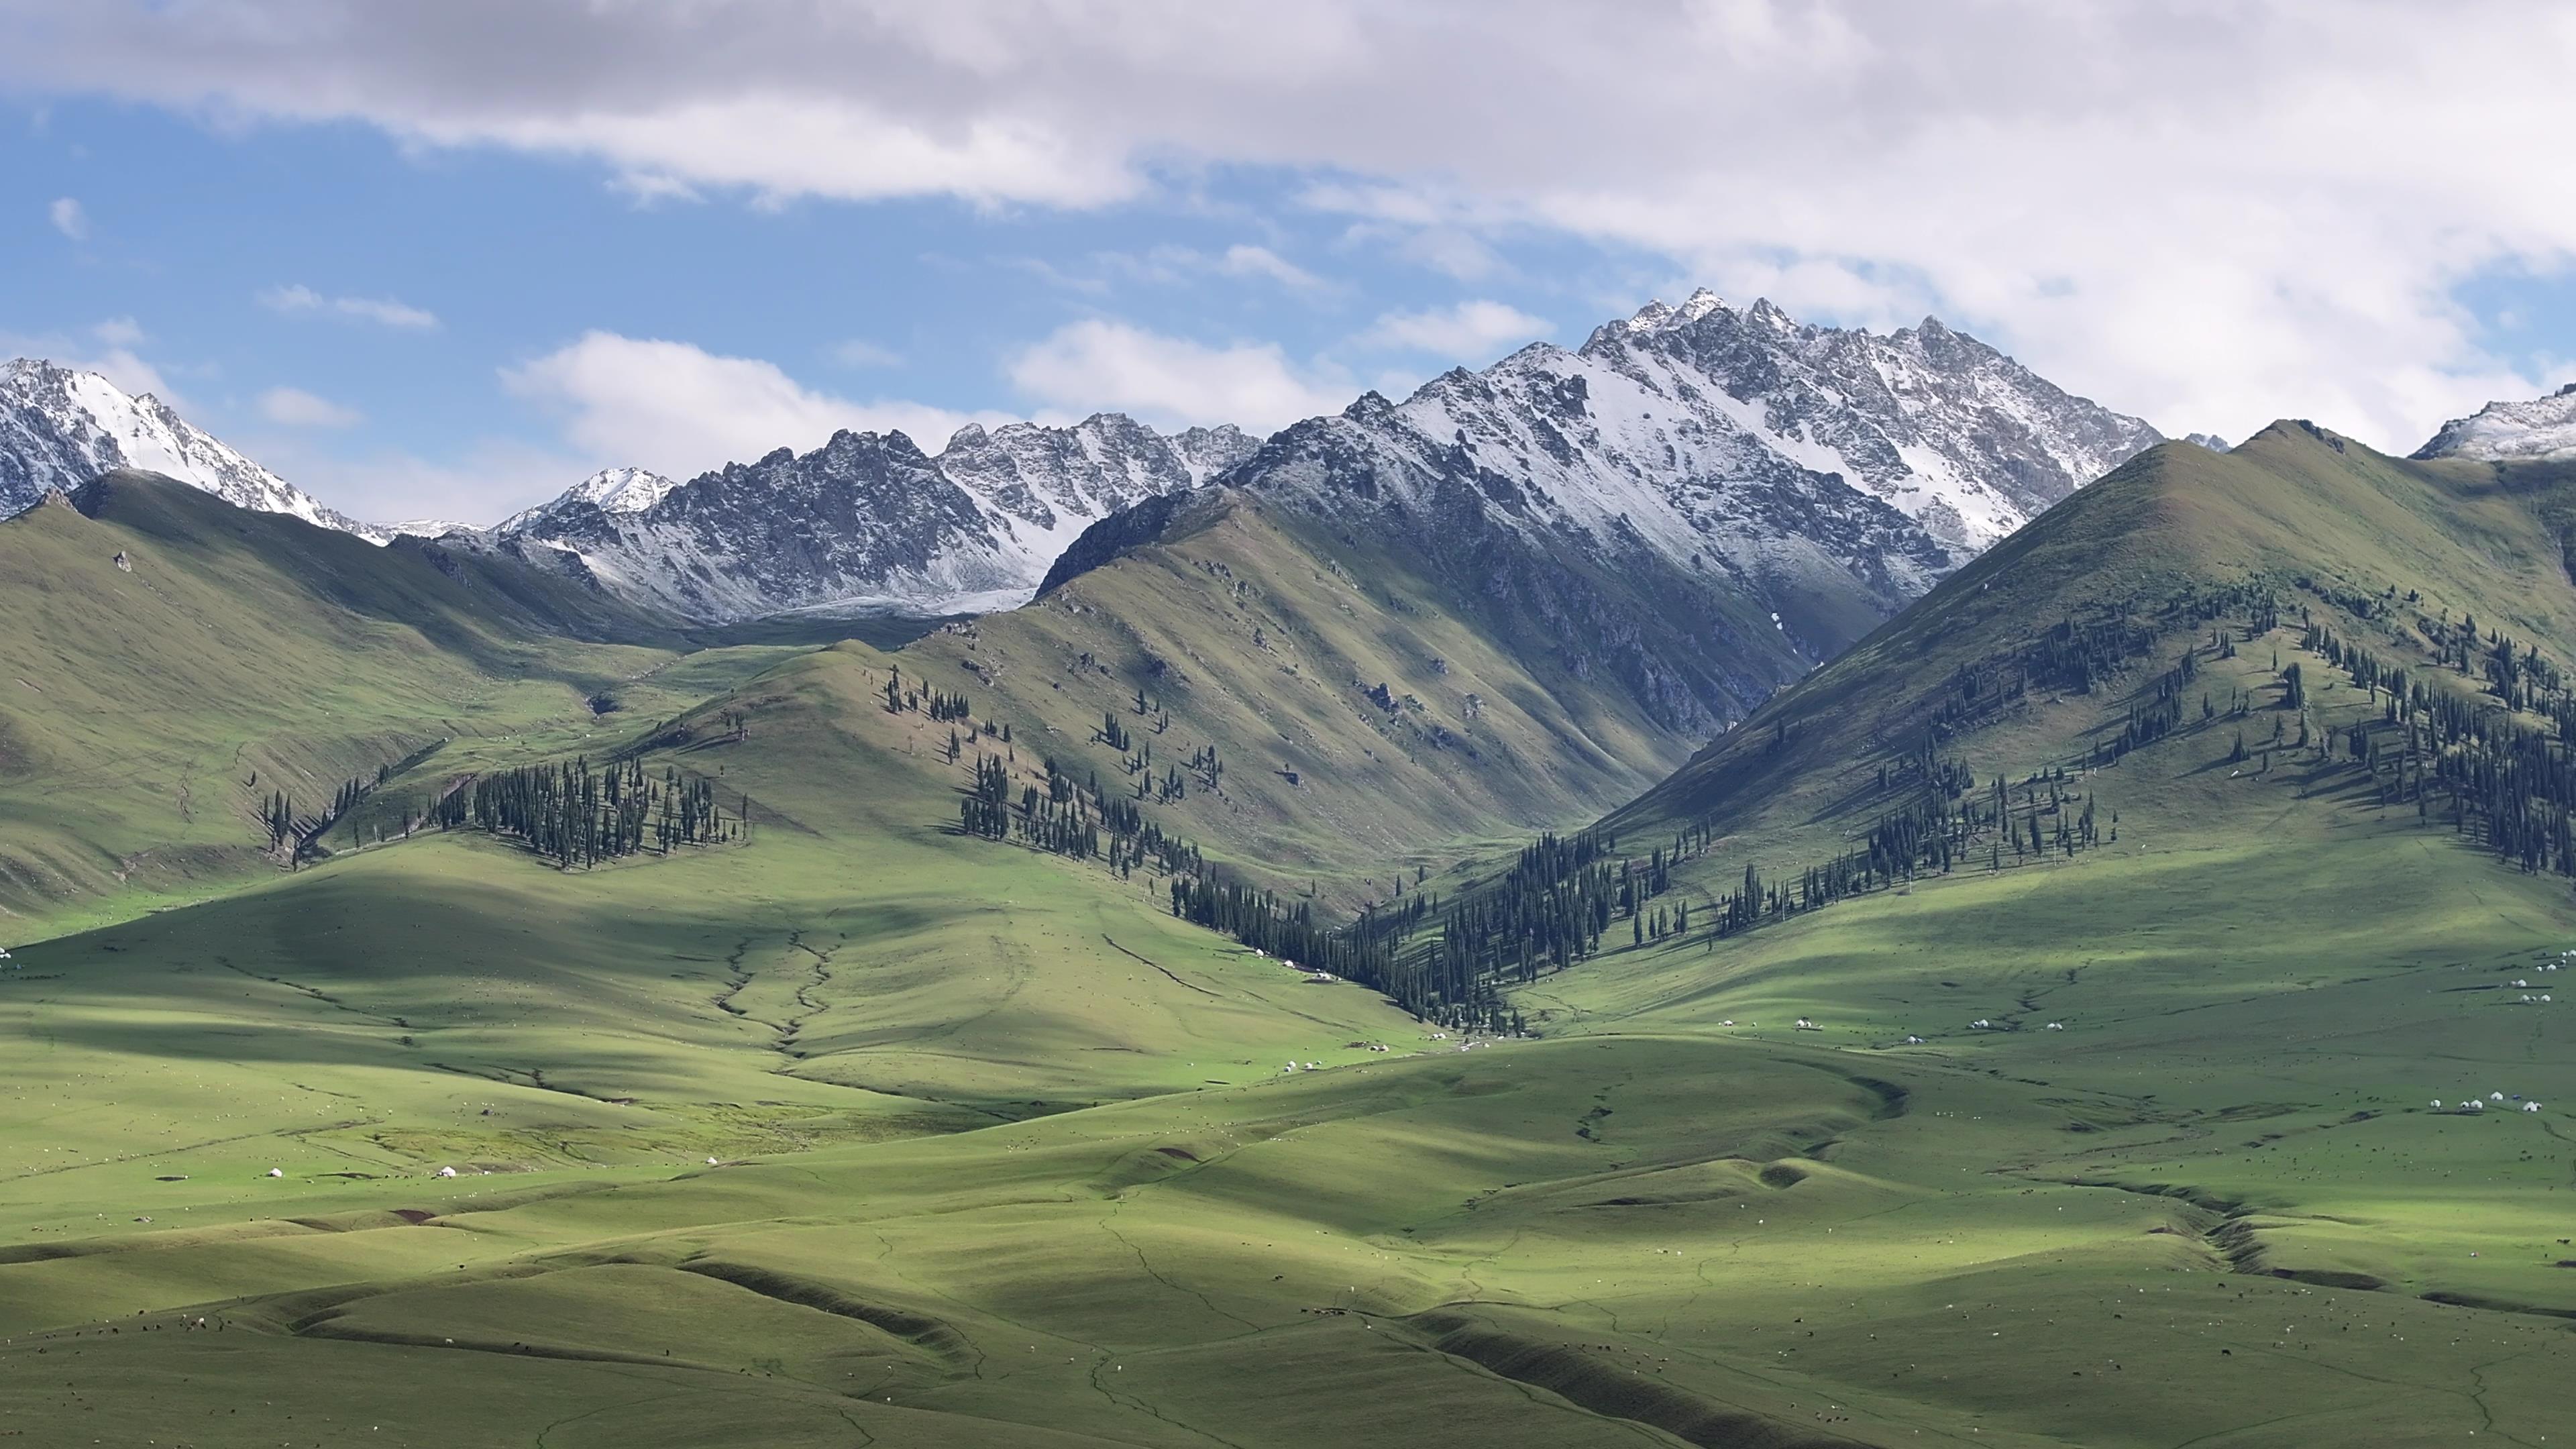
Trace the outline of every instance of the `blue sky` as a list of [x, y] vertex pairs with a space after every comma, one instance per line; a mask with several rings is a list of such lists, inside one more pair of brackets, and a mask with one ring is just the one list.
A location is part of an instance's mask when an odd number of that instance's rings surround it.
[[[0, 156], [22, 214], [0, 239], [0, 336], [12, 349], [120, 364], [210, 429], [281, 470], [298, 461], [320, 489], [407, 505], [408, 459], [469, 472], [478, 456], [499, 460], [495, 504], [527, 503], [521, 470], [552, 492], [594, 451], [565, 441], [580, 404], [525, 380], [525, 370], [599, 332], [768, 362], [813, 392], [868, 404], [851, 422], [903, 422], [934, 452], [956, 422], [1127, 408], [1167, 426], [1224, 420], [1271, 428], [1374, 387], [1402, 391], [1451, 364], [1481, 364], [1537, 337], [1577, 343], [1593, 324], [1674, 283], [1669, 263], [1540, 234], [1483, 239], [1455, 254], [1409, 250], [1293, 200], [1299, 177], [1248, 169], [1190, 175], [1135, 203], [1100, 210], [981, 205], [945, 196], [874, 201], [639, 198], [595, 164], [488, 148], [424, 152], [359, 124], [227, 128], [134, 104], [79, 97], [24, 109]], [[1279, 377], [1197, 405], [1013, 368], [1046, 338], [1082, 323], [1120, 326], [1218, 349], [1277, 349]], [[687, 447], [620, 461], [685, 473], [743, 453]], [[263, 406], [281, 388], [327, 406]], [[820, 436], [785, 436], [764, 444], [812, 447]], [[68, 228], [54, 210], [66, 198], [79, 208]]]
[[1597, 322], [1703, 281], [1739, 303], [1769, 294], [1807, 321], [1888, 328], [1936, 311], [2078, 390], [2166, 428], [2240, 434], [2279, 414], [2307, 415], [2397, 449], [2486, 400], [2555, 387], [2576, 330], [2576, 190], [2550, 181], [2576, 33], [2554, 7], [2381, 3], [2341, 34], [2290, 5], [2061, 7], [1982, 0], [1943, 6], [1671, 0], [1578, 18], [1539, 3], [1266, 6], [1065, 0], [630, 7], [563, 0], [107, 0], [0, 4], [0, 350], [92, 365], [144, 387], [326, 501], [366, 516], [490, 519], [618, 462], [683, 474], [852, 426], [902, 426], [933, 450], [958, 422], [1124, 409], [1166, 426], [1231, 420], [1261, 430], [1541, 338], [1573, 346]]

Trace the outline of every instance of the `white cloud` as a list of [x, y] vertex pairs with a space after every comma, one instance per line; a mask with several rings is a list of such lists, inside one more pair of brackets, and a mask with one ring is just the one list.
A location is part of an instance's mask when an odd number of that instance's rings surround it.
[[373, 322], [398, 329], [432, 330], [439, 326], [439, 320], [432, 312], [389, 298], [369, 298], [353, 296], [329, 297], [299, 283], [268, 288], [255, 295], [262, 306], [284, 314], [323, 313]]
[[851, 338], [831, 345], [826, 351], [831, 360], [844, 367], [859, 368], [891, 367], [900, 366], [904, 361], [902, 355], [884, 346], [863, 339]]
[[159, 367], [141, 357], [137, 350], [146, 339], [143, 329], [131, 318], [119, 317], [91, 325], [82, 336], [51, 332], [35, 334], [0, 332], [0, 359], [22, 357], [45, 359], [63, 367], [96, 372], [130, 394], [151, 394], [185, 413], [189, 404], [168, 382]]
[[226, 440], [334, 507], [362, 519], [386, 522], [432, 518], [488, 526], [523, 508], [553, 497], [597, 468], [590, 459], [556, 448], [490, 438], [470, 442], [453, 461], [437, 462], [389, 449], [350, 453], [350, 435], [326, 436], [303, 429], [265, 433], [247, 430]]
[[83, 204], [75, 198], [63, 197], [50, 202], [48, 216], [51, 223], [63, 236], [75, 241], [85, 240], [90, 234], [90, 223]]
[[[1140, 253], [1111, 251], [1095, 253], [1091, 259], [1105, 270], [1138, 280], [1167, 285], [1194, 282], [1210, 277], [1264, 280], [1297, 290], [1329, 291], [1331, 284], [1266, 247], [1239, 242], [1215, 253], [1181, 245], [1161, 244]], [[1099, 278], [1069, 274], [1039, 259], [1020, 259], [1013, 264], [1066, 288], [1097, 295], [1108, 291], [1107, 283]]]
[[2495, 268], [2551, 274], [2576, 259], [2576, 195], [2534, 161], [2576, 122], [2576, 10], [2507, 0], [2354, 0], [2325, 25], [2307, 0], [1909, 5], [1880, 0], [1715, 0], [1622, 7], [1618, 25], [1556, 0], [1319, 0], [1265, 7], [1151, 1], [958, 5], [764, 0], [657, 6], [578, 0], [396, 6], [356, 0], [91, 0], [76, 6], [0, 2], [0, 50], [0, 82], [34, 97], [92, 91], [224, 117], [365, 122], [422, 147], [500, 146], [595, 160], [638, 196], [958, 196], [982, 205], [1104, 206], [1216, 167], [1313, 182], [1308, 203], [1351, 216], [1358, 239], [1465, 278], [1501, 276], [1517, 243], [1586, 242], [1602, 254], [1847, 321], [1938, 313], [1997, 340], [2062, 383], [2179, 428], [2241, 433], [2281, 412], [2313, 415], [2401, 448], [2492, 392], [2528, 391], [2452, 297], [2461, 280]]
[[1320, 277], [1286, 260], [1268, 248], [1249, 244], [1235, 244], [1227, 249], [1217, 261], [1218, 269], [1226, 275], [1236, 277], [1261, 277], [1296, 289], [1318, 289], [1326, 285]]
[[258, 396], [257, 405], [260, 415], [271, 422], [286, 426], [305, 428], [343, 428], [353, 426], [363, 420], [363, 415], [305, 390], [287, 386], [271, 387]]
[[1298, 368], [1273, 344], [1245, 344], [1217, 347], [1152, 332], [1118, 321], [1091, 319], [1070, 324], [1012, 356], [1005, 370], [1013, 383], [1028, 396], [1073, 414], [1116, 409], [1161, 426], [1233, 423], [1263, 433], [1308, 416], [1340, 410], [1357, 390], [1347, 379], [1329, 368]]
[[1355, 340], [1360, 346], [1425, 352], [1457, 361], [1483, 363], [1511, 347], [1542, 337], [1551, 330], [1551, 324], [1498, 301], [1473, 299], [1447, 308], [1384, 314]]
[[682, 479], [733, 461], [752, 461], [782, 446], [810, 451], [839, 430], [903, 431], [925, 451], [936, 454], [953, 432], [971, 421], [996, 426], [1012, 419], [993, 413], [966, 413], [900, 400], [854, 401], [807, 389], [769, 361], [712, 354], [691, 344], [592, 331], [573, 343], [502, 373], [508, 389], [558, 414], [571, 447], [600, 465], [631, 464]]

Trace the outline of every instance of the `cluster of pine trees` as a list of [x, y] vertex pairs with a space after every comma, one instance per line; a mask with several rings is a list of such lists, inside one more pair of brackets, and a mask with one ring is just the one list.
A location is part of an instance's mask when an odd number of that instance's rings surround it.
[[971, 712], [970, 700], [964, 693], [944, 691], [918, 683], [909, 688], [905, 686], [899, 667], [890, 667], [884, 693], [884, 709], [889, 713], [922, 712], [935, 722], [947, 723], [966, 720]]
[[1046, 784], [1043, 793], [1035, 783], [1024, 784], [1013, 800], [1009, 764], [1001, 757], [982, 753], [976, 762], [974, 788], [960, 800], [960, 831], [993, 841], [1015, 841], [1031, 848], [1081, 859], [1101, 858], [1124, 879], [1145, 865], [1165, 874], [1202, 871], [1205, 863], [1196, 847], [1148, 818], [1133, 800], [1105, 796], [1095, 774], [1085, 783], [1075, 781], [1051, 756], [1044, 761]]
[[[1717, 900], [1712, 938], [1723, 938], [1857, 895], [1907, 884], [1924, 875], [1948, 874], [1983, 844], [1987, 870], [2003, 870], [2007, 850], [2014, 865], [2055, 855], [2071, 856], [2105, 842], [2094, 796], [2071, 789], [2063, 766], [2028, 776], [2016, 790], [1998, 775], [1984, 791], [1945, 798], [1938, 789], [1926, 789], [1908, 808], [1881, 816], [1861, 840], [1842, 854], [1768, 881], [1748, 863], [1740, 887]], [[2116, 811], [2109, 826], [2116, 839]]]
[[298, 836], [296, 817], [290, 797], [282, 790], [272, 792], [264, 808], [264, 819], [270, 849], [281, 848], [289, 839]]
[[[2420, 680], [2325, 628], [2311, 625], [2302, 643], [2337, 666], [2382, 706], [2381, 716], [2334, 732], [2348, 760], [2371, 776], [2383, 807], [2414, 803], [2420, 821], [2442, 815], [2452, 828], [2527, 871], [2576, 876], [2576, 702], [2565, 690], [2563, 673], [2534, 649], [2492, 630], [2480, 637], [2472, 618], [2432, 630], [2437, 666], [2483, 676], [2492, 704]], [[2549, 728], [2536, 728], [2514, 718], [2516, 708], [2547, 717]]]
[[1239, 883], [1221, 880], [1205, 872], [1175, 876], [1169, 884], [1174, 916], [1230, 935], [1244, 944], [1294, 962], [1307, 969], [1321, 970], [1375, 986], [1388, 980], [1394, 931], [1353, 928], [1333, 929], [1316, 924], [1310, 901], [1282, 902], [1274, 893]]
[[636, 760], [614, 762], [594, 771], [584, 757], [551, 765], [527, 766], [479, 776], [442, 796], [427, 817], [442, 829], [469, 828], [517, 840], [533, 852], [567, 870], [649, 850], [666, 855], [680, 846], [721, 844], [741, 840], [750, 804], [745, 796], [730, 814], [718, 800], [711, 780], [667, 768], [657, 780]]

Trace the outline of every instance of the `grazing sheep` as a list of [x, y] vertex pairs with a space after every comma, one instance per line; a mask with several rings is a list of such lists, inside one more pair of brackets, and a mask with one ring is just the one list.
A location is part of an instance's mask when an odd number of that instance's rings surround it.
[[457, 1171], [451, 1166], [442, 1166], [434, 1175], [439, 1178], [450, 1179], [457, 1177]]
[[2055, 1021], [2046, 1023], [2045, 1029], [2051, 1031], [2062, 1031], [2066, 1029], [2064, 1023]]
[[274, 1167], [267, 1172], [266, 1176], [273, 1179], [280, 1178], [284, 1176], [282, 1169]]

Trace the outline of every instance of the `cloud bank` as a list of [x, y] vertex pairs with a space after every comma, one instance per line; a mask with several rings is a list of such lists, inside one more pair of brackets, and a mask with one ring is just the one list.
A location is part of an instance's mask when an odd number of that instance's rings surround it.
[[[2052, 0], [1645, 0], [1609, 11], [1533, 0], [1177, 4], [1169, 0], [639, 4], [575, 0], [233, 0], [225, 5], [0, 0], [0, 80], [30, 92], [101, 92], [243, 122], [364, 121], [414, 146], [504, 148], [595, 160], [638, 196], [867, 199], [945, 194], [985, 207], [1112, 207], [1220, 166], [1275, 173], [1361, 240], [1462, 278], [1494, 275], [1514, 237], [1574, 238], [1740, 299], [1767, 293], [1797, 313], [1889, 325], [1932, 311], [2004, 344], [2054, 378], [2166, 426], [2241, 433], [2278, 413], [2313, 415], [2395, 448], [2487, 397], [2533, 391], [2455, 298], [2462, 281], [2495, 271], [2559, 272], [2576, 256], [2576, 194], [2532, 164], [2569, 132], [2576, 10], [2509, 0], [2062, 4]], [[1036, 394], [1060, 392], [1062, 358], [1124, 358], [1144, 396], [1195, 385], [1154, 372], [1135, 340], [1097, 329], [1040, 343], [1012, 373]], [[1315, 382], [1221, 349], [1230, 384], [1258, 400]]]

